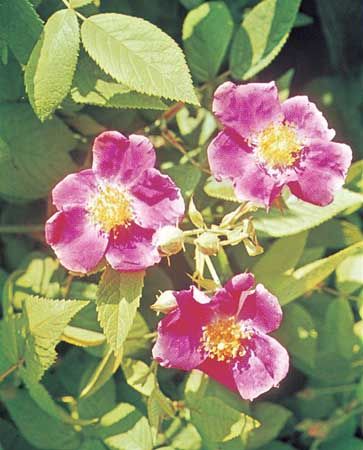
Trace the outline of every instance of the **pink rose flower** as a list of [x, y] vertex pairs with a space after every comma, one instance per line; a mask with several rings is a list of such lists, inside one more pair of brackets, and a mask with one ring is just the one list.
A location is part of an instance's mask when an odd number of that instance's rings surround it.
[[156, 156], [153, 146], [146, 137], [132, 134], [128, 138], [117, 132], [111, 131], [103, 133], [96, 138], [93, 148], [93, 168], [69, 175], [52, 190], [53, 202], [58, 210], [46, 223], [46, 240], [52, 247], [62, 264], [71, 271], [85, 273], [92, 271], [104, 257], [113, 268], [119, 271], [135, 271], [142, 270], [160, 261], [160, 256], [152, 240], [155, 231], [166, 225], [176, 225], [184, 213], [184, 202], [180, 192], [171, 179], [154, 168]]
[[236, 85], [231, 82], [226, 82], [219, 87], [214, 94], [213, 111], [225, 128], [217, 136], [211, 143], [208, 149], [209, 162], [213, 174], [217, 180], [228, 179], [232, 181], [238, 198], [242, 201], [251, 201], [269, 207], [286, 184], [295, 196], [307, 202], [324, 207], [332, 201], [336, 190], [342, 187], [352, 158], [351, 148], [344, 144], [331, 142], [335, 135], [335, 131], [328, 128], [327, 122], [314, 103], [309, 102], [307, 96], [295, 96], [280, 104], [275, 83], [253, 83], [242, 85]]
[[171, 367], [187, 371], [194, 369], [199, 369], [229, 388], [238, 391], [243, 399], [252, 400], [273, 387], [276, 387], [288, 372], [289, 358], [286, 349], [267, 334], [278, 328], [282, 318], [282, 311], [277, 299], [260, 284], [253, 288], [255, 281], [251, 273], [236, 275], [210, 298], [196, 288], [173, 293], [176, 300], [176, 307], [159, 322], [157, 340], [153, 349], [153, 356], [163, 367]]

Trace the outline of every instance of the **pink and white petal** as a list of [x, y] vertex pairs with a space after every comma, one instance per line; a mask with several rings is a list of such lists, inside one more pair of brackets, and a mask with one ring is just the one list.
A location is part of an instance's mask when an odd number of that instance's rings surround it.
[[328, 128], [328, 124], [321, 111], [317, 108], [315, 104], [309, 101], [307, 96], [295, 96], [282, 103], [282, 108], [286, 121], [296, 126], [300, 136], [306, 141], [310, 142], [317, 139], [325, 141], [329, 141], [333, 139], [335, 135], [335, 130]]
[[275, 198], [280, 194], [283, 184], [279, 183], [262, 168], [258, 165], [252, 155], [248, 155], [249, 157], [245, 159], [245, 163], [243, 172], [240, 175], [234, 182], [235, 192], [239, 200], [244, 201], [250, 201], [263, 206], [268, 207], [272, 204]]
[[97, 182], [94, 174], [92, 170], [88, 169], [67, 176], [54, 187], [52, 194], [53, 204], [59, 209], [63, 209], [76, 206], [85, 207], [90, 198], [97, 192]]
[[287, 351], [281, 344], [271, 337], [266, 335], [255, 335], [250, 342], [251, 343], [246, 355], [237, 360], [233, 368], [233, 375], [239, 392], [242, 398], [248, 400], [252, 400], [274, 387], [277, 387], [282, 380], [286, 377], [289, 367], [289, 357]]
[[212, 378], [225, 386], [229, 389], [233, 391], [238, 391], [237, 388], [236, 383], [234, 379], [232, 370], [233, 366], [232, 363], [222, 362], [215, 360], [216, 359], [207, 358], [201, 365], [196, 368], [205, 373]]
[[101, 134], [95, 139], [93, 147], [93, 170], [98, 180], [101, 180], [121, 183], [127, 186], [133, 183], [146, 169], [154, 167], [156, 158], [154, 149], [151, 143], [146, 137], [139, 135], [130, 135], [129, 138], [116, 131], [108, 131]]
[[253, 287], [255, 280], [253, 274], [249, 273], [243, 273], [235, 276], [228, 281], [223, 288], [218, 289], [212, 299], [211, 305], [217, 315], [234, 316], [237, 314], [246, 295], [248, 295], [248, 290]]
[[318, 142], [311, 145], [304, 151], [305, 158], [301, 166], [301, 170], [297, 170], [298, 177], [297, 181], [288, 184], [292, 193], [299, 198], [307, 202], [320, 206], [325, 206], [333, 201], [335, 192], [343, 186], [352, 158], [352, 150], [348, 145], [332, 142]]
[[53, 249], [63, 266], [69, 270], [74, 272], [87, 273], [93, 270], [98, 264], [104, 256], [108, 243], [108, 236], [99, 231], [88, 218], [88, 213], [82, 208], [76, 207], [63, 211], [57, 212], [46, 222], [45, 231], [46, 241]]
[[110, 236], [109, 246], [106, 252], [106, 259], [113, 268], [121, 272], [134, 271], [140, 271], [152, 266], [159, 262], [161, 258], [155, 246], [152, 244], [153, 230], [144, 229], [133, 223], [128, 227], [119, 227], [117, 231], [113, 231]]
[[188, 315], [184, 313], [182, 309], [178, 308], [170, 313], [163, 319], [159, 322], [158, 329], [158, 336], [155, 344], [152, 350], [153, 358], [159, 362], [163, 367], [170, 367], [188, 371], [197, 367], [206, 359], [206, 355], [200, 350], [200, 340], [202, 336], [202, 321], [195, 317], [196, 320], [191, 319]]
[[282, 109], [278, 97], [278, 92], [274, 82], [266, 83], [253, 83], [238, 85], [231, 82], [224, 82], [216, 91], [214, 95], [213, 107], [213, 111], [223, 125], [234, 130], [244, 138], [248, 138], [256, 134], [275, 122], [281, 122], [283, 119]]
[[282, 318], [282, 310], [277, 298], [266, 289], [262, 284], [258, 284], [254, 292], [245, 297], [239, 314], [238, 319], [263, 333], [268, 333], [277, 329], [280, 325]]
[[157, 169], [146, 169], [131, 189], [132, 201], [133, 208], [135, 215], [135, 222], [142, 227], [149, 228], [154, 230], [166, 225], [177, 225], [184, 214], [185, 208], [184, 201], [179, 188], [174, 183], [169, 176], [161, 174]]
[[219, 180], [228, 179], [233, 180], [239, 177], [242, 172], [243, 172], [246, 158], [250, 158], [251, 149], [241, 137], [231, 129], [226, 129], [222, 131], [213, 139], [208, 148], [208, 158], [211, 171], [214, 177]]

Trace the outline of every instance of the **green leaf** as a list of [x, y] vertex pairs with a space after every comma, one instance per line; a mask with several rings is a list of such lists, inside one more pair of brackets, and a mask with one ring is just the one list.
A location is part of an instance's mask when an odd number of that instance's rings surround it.
[[363, 450], [363, 444], [362, 439], [357, 438], [353, 437], [345, 437], [343, 438], [338, 440], [336, 439], [325, 444], [324, 443], [320, 446], [321, 450]]
[[29, 96], [30, 102], [37, 116], [43, 121], [49, 117], [62, 102], [70, 90], [76, 66], [79, 49], [79, 39], [80, 41], [78, 20], [75, 11], [69, 9], [65, 9], [56, 12], [49, 18], [44, 28], [43, 34], [33, 50], [25, 70], [25, 79], [26, 89]]
[[363, 193], [363, 160], [356, 162], [352, 164], [348, 172], [347, 178], [346, 179], [346, 183], [347, 187], [353, 191]]
[[363, 277], [363, 250], [361, 252], [353, 256], [346, 258], [343, 262], [338, 265], [336, 272], [336, 285], [341, 292], [348, 294], [363, 286], [362, 285]]
[[363, 247], [363, 241], [346, 248], [332, 255], [301, 267], [291, 273], [287, 273], [278, 275], [276, 273], [275, 279], [270, 282], [268, 287], [271, 292], [277, 296], [281, 304], [286, 304], [294, 300], [303, 294], [314, 289], [317, 285], [332, 273], [340, 263], [348, 257], [360, 252]]
[[0, 429], [1, 443], [5, 447], [0, 446], [0, 450], [38, 450], [32, 446], [23, 438], [18, 430], [9, 422], [0, 418]]
[[53, 417], [49, 415], [39, 407], [25, 390], [12, 388], [10, 391], [0, 391], [0, 397], [9, 411], [11, 417], [26, 440], [36, 447], [45, 449], [54, 450], [62, 449], [65, 450], [78, 450], [81, 443], [81, 435], [75, 431], [71, 425], [62, 423]]
[[43, 26], [40, 18], [31, 4], [28, 0], [5, 0], [0, 3], [0, 35], [7, 43], [18, 60], [22, 64], [26, 64], [31, 52], [41, 33]]
[[296, 17], [300, 4], [300, 0], [263, 0], [254, 7], [245, 17], [233, 40], [230, 57], [230, 69], [234, 78], [246, 80], [255, 75], [267, 66], [278, 54], [284, 45], [295, 22]]
[[348, 208], [362, 204], [363, 200], [363, 196], [345, 189], [336, 193], [334, 201], [330, 205], [323, 207], [315, 206], [298, 199], [292, 195], [286, 195], [284, 198], [287, 208], [283, 213], [273, 208], [269, 213], [262, 211], [257, 212], [254, 216], [254, 223], [255, 227], [258, 231], [262, 231], [268, 235], [274, 237], [288, 236], [313, 228], [330, 219]]
[[17, 103], [19, 104], [0, 104], [0, 194], [10, 199], [18, 199], [31, 200], [43, 197], [49, 192], [50, 188], [68, 173], [74, 171], [75, 167], [68, 152], [75, 146], [76, 141], [69, 129], [57, 117], [43, 124], [37, 119], [29, 105]]
[[138, 360], [126, 359], [122, 365], [122, 369], [126, 379], [127, 383], [142, 394], [148, 396], [151, 394], [155, 387], [156, 380], [155, 379], [155, 375], [151, 368], [142, 361]]
[[24, 303], [24, 308], [28, 322], [28, 331], [30, 335], [27, 338], [27, 343], [25, 353], [25, 359], [29, 376], [35, 380], [39, 380], [42, 376], [45, 370], [53, 364], [56, 357], [55, 347], [61, 339], [63, 331], [74, 315], [89, 303], [85, 301], [61, 300], [55, 300], [38, 297], [29, 296]]
[[145, 273], [143, 271], [130, 273], [132, 272], [125, 273], [117, 272], [108, 266], [103, 275], [100, 283], [96, 301], [99, 321], [104, 331], [106, 338], [116, 355], [122, 354], [123, 345], [131, 329], [138, 308], [143, 286], [144, 277]]
[[13, 102], [18, 100], [23, 94], [23, 77], [20, 65], [18, 63], [12, 55], [10, 54], [6, 65], [0, 61], [0, 102]]
[[[81, 398], [77, 400], [79, 414], [82, 419], [98, 419], [112, 409], [117, 406], [116, 389], [116, 383], [114, 378], [110, 378], [106, 383], [86, 398]], [[83, 382], [83, 376], [81, 382]]]
[[[215, 397], [203, 397], [199, 403], [191, 408], [191, 421], [203, 438], [213, 442], [226, 442], [237, 437], [242, 437], [250, 432], [256, 425], [256, 421], [250, 417], [234, 409], [227, 405], [222, 401]], [[242, 442], [239, 443], [242, 447]]]
[[334, 219], [327, 222], [310, 231], [307, 247], [322, 247], [336, 249], [340, 249], [358, 242], [363, 239], [363, 234], [358, 226], [355, 225], [347, 221]]
[[233, 187], [232, 182], [228, 180], [218, 181], [212, 177], [209, 177], [204, 187], [204, 192], [211, 197], [236, 202], [240, 202], [236, 196]]
[[194, 92], [190, 76], [182, 52], [174, 41], [167, 35], [155, 26], [139, 18], [111, 13], [91, 16], [84, 21], [81, 29], [82, 41], [88, 53], [104, 71], [120, 82], [139, 92], [186, 102], [198, 105], [198, 100]]
[[202, 176], [201, 172], [198, 167], [196, 167], [188, 163], [173, 166], [163, 171], [172, 178], [175, 183], [181, 190], [183, 197], [190, 197], [194, 192]]
[[261, 427], [255, 430], [252, 430], [249, 436], [247, 449], [255, 449], [263, 446], [272, 440], [276, 438], [283, 427], [292, 414], [289, 410], [279, 405], [269, 402], [258, 402], [252, 409], [251, 414], [261, 423]]
[[220, 1], [205, 2], [197, 8], [190, 11], [184, 20], [183, 29], [183, 41], [187, 60], [193, 76], [199, 81], [205, 81], [213, 79], [218, 73], [228, 47], [232, 35], [234, 24], [229, 10], [225, 3]]
[[164, 110], [168, 106], [161, 100], [154, 96], [148, 95], [134, 91], [127, 86], [117, 82], [104, 72], [88, 57], [82, 57], [79, 62], [75, 76], [71, 94], [74, 101], [83, 104], [89, 104], [112, 108], [120, 108], [151, 109]]

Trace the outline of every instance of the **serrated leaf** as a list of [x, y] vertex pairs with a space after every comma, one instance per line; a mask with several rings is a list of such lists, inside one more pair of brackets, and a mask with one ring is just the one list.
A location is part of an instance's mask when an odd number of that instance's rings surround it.
[[42, 31], [43, 26], [40, 18], [31, 4], [28, 0], [5, 0], [0, 3], [0, 35], [7, 43], [18, 60], [22, 64], [26, 64], [31, 52], [39, 37]]
[[44, 28], [43, 34], [33, 50], [25, 70], [25, 80], [26, 88], [32, 107], [39, 118], [43, 121], [49, 117], [62, 102], [70, 90], [77, 62], [80, 41], [78, 20], [75, 11], [68, 9], [64, 9], [54, 13], [48, 20]]
[[300, 4], [300, 0], [263, 0], [254, 7], [245, 17], [233, 40], [230, 57], [230, 69], [234, 78], [246, 80], [255, 75], [267, 66], [277, 55], [284, 45], [295, 22], [296, 17]]
[[234, 25], [232, 17], [228, 8], [224, 2], [219, 1], [205, 2], [197, 8], [190, 11], [186, 17], [183, 24], [183, 39], [186, 56], [193, 76], [199, 81], [205, 81], [213, 79], [218, 73], [228, 47], [232, 34]]
[[57, 117], [43, 124], [38, 120], [28, 104], [0, 104], [0, 194], [9, 199], [16, 199], [31, 200], [43, 197], [48, 193], [51, 187], [68, 173], [75, 170], [75, 166], [68, 152], [75, 146], [76, 141], [69, 129]]
[[198, 105], [198, 100], [194, 92], [189, 72], [182, 52], [175, 42], [167, 35], [155, 26], [139, 18], [117, 14], [110, 13], [91, 16], [84, 21], [81, 29], [82, 41], [88, 53], [104, 71], [120, 82], [139, 92], [185, 102]]
[[82, 57], [79, 62], [75, 76], [71, 94], [74, 101], [83, 104], [88, 104], [112, 108], [125, 108], [165, 110], [167, 106], [162, 100], [157, 97], [141, 93], [134, 91], [127, 86], [116, 81], [110, 76], [105, 73], [88, 57]]
[[330, 219], [345, 210], [345, 209], [361, 205], [363, 201], [363, 196], [343, 188], [342, 190], [336, 193], [334, 200], [331, 204], [322, 208], [305, 202], [290, 194], [284, 195], [284, 199], [287, 209], [282, 212], [273, 209], [267, 213], [263, 211], [257, 212], [254, 216], [254, 223], [255, 227], [258, 231], [262, 231], [268, 235], [274, 237], [290, 236], [315, 227]]
[[64, 330], [75, 314], [89, 303], [85, 301], [65, 300], [54, 300], [38, 297], [29, 296], [24, 303], [24, 309], [28, 322], [28, 332], [29, 334], [25, 351], [25, 360], [29, 374], [33, 380], [39, 380], [42, 376], [45, 370], [52, 365], [56, 357], [55, 347], [60, 340]]
[[205, 193], [211, 197], [225, 200], [235, 202], [239, 202], [239, 201], [235, 194], [232, 182], [228, 180], [218, 181], [213, 177], [209, 177], [204, 187]]
[[123, 345], [132, 327], [139, 304], [142, 291], [145, 273], [143, 271], [130, 273], [132, 272], [125, 273], [117, 272], [108, 266], [101, 279], [98, 291], [96, 303], [97, 303], [98, 319], [105, 334], [106, 338], [116, 355], [122, 354]]

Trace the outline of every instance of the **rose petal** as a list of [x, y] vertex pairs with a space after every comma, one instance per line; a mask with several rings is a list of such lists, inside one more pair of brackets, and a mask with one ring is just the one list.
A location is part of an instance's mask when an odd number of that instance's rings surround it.
[[[205, 295], [200, 296], [201, 293], [195, 288], [178, 292], [174, 292], [178, 304], [178, 308], [170, 313], [158, 323], [158, 337], [152, 351], [154, 358], [163, 366], [177, 368], [183, 370], [190, 370], [200, 365], [207, 357], [199, 350], [202, 333], [202, 326], [209, 321], [210, 317], [209, 309], [204, 305]], [[195, 297], [196, 292], [198, 294], [196, 299]]]
[[130, 135], [128, 138], [116, 131], [110, 131], [100, 134], [95, 140], [93, 150], [93, 170], [96, 176], [99, 180], [103, 180], [117, 182], [127, 185], [132, 184], [146, 169], [151, 168], [155, 165], [155, 152], [151, 143], [146, 137], [137, 135]]
[[156, 169], [146, 169], [132, 188], [131, 191], [133, 198], [132, 202], [135, 213], [135, 222], [144, 228], [157, 229], [162, 226], [167, 225], [177, 225], [184, 213], [185, 209], [184, 201], [179, 190], [168, 175], [163, 175]]
[[315, 104], [309, 101], [307, 96], [295, 96], [282, 103], [282, 108], [286, 121], [295, 125], [303, 139], [310, 142], [315, 139], [329, 141], [333, 139], [335, 135], [335, 130], [328, 128], [328, 124], [322, 113], [318, 109]]
[[95, 176], [92, 170], [88, 169], [80, 172], [71, 174], [67, 176], [55, 186], [52, 192], [53, 203], [58, 209], [62, 209], [77, 206], [84, 207], [92, 196], [93, 194], [97, 192], [97, 184]]
[[278, 98], [278, 92], [274, 82], [266, 83], [252, 83], [241, 85], [236, 85], [231, 82], [224, 82], [216, 91], [214, 95], [213, 110], [215, 114], [224, 126], [231, 128], [243, 137], [247, 138], [261, 131], [274, 122], [280, 122], [283, 118], [282, 110]]
[[209, 163], [213, 176], [218, 179], [229, 179], [233, 180], [239, 177], [243, 173], [246, 160], [250, 158], [251, 149], [250, 149], [245, 141], [236, 133], [229, 129], [225, 129], [219, 133], [216, 137], [210, 144], [208, 148], [208, 157]]
[[127, 271], [140, 271], [152, 266], [160, 261], [161, 258], [157, 250], [152, 244], [153, 230], [144, 229], [133, 223], [127, 227], [120, 227], [111, 233], [109, 245], [105, 256], [110, 265], [115, 269], [122, 272]]
[[333, 201], [335, 192], [343, 186], [346, 175], [352, 159], [352, 150], [348, 145], [332, 142], [323, 143], [319, 142], [313, 144], [304, 151], [305, 157], [300, 170], [298, 170], [298, 178], [296, 182], [292, 182], [288, 184], [291, 192], [299, 198], [310, 203], [321, 206], [325, 206]]
[[284, 347], [271, 337], [266, 335], [254, 335], [251, 340], [249, 348], [245, 356], [241, 358], [234, 364], [233, 371], [234, 378], [241, 397], [248, 400], [252, 400], [260, 395], [277, 386], [287, 374], [289, 366], [289, 359], [288, 354]]
[[78, 206], [65, 211], [58, 212], [51, 217], [47, 222], [45, 228], [46, 240], [52, 247], [63, 266], [72, 271], [77, 272], [86, 273], [92, 271], [102, 259], [106, 250], [108, 243], [108, 237], [97, 229], [89, 220], [86, 211]]
[[255, 328], [264, 333], [272, 332], [278, 328], [282, 319], [282, 310], [277, 298], [272, 294], [262, 285], [258, 284], [254, 292], [247, 296], [244, 300], [238, 318], [247, 324]]
[[214, 359], [207, 358], [201, 365], [196, 368], [205, 373], [209, 376], [233, 391], [237, 391], [236, 383], [234, 379], [232, 370], [233, 366], [232, 363], [220, 362]]

